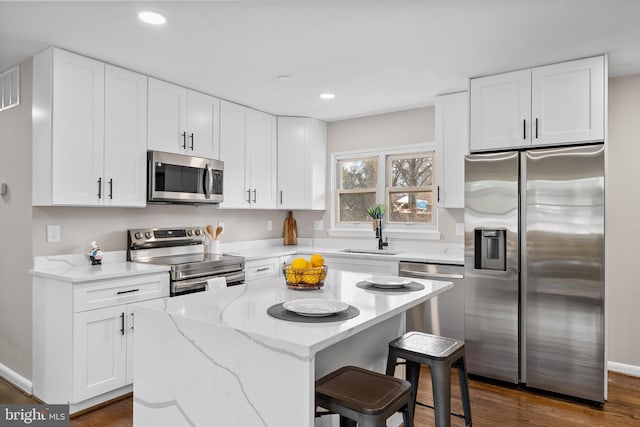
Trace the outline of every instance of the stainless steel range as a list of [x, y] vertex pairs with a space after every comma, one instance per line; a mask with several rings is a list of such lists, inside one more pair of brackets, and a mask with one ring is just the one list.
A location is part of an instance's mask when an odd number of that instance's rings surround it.
[[243, 284], [245, 279], [244, 266], [244, 257], [240, 256], [204, 253], [204, 233], [200, 227], [183, 227], [181, 228], [156, 228], [134, 229], [128, 230], [128, 244], [127, 257], [129, 261], [170, 266], [170, 295], [174, 296], [206, 290], [209, 278], [226, 277], [227, 286]]

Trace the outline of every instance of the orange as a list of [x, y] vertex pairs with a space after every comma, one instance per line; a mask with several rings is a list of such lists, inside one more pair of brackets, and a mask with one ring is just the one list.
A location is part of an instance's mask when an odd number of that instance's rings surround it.
[[310, 259], [310, 261], [313, 267], [322, 267], [324, 264], [324, 259], [322, 255], [318, 254], [313, 254]]

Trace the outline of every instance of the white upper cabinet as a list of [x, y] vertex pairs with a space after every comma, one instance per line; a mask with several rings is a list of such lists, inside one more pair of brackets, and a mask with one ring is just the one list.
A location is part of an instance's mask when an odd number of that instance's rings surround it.
[[569, 144], [604, 140], [606, 65], [604, 55], [525, 70], [479, 78], [471, 79], [470, 121], [471, 125], [470, 151], [483, 151], [537, 145]]
[[468, 92], [465, 91], [436, 97], [435, 110], [435, 130], [437, 163], [436, 168], [436, 178], [438, 185], [438, 206], [446, 208], [464, 208], [464, 157], [468, 152], [469, 125]]
[[105, 71], [105, 143], [104, 154], [105, 158], [104, 169], [104, 204], [112, 206], [133, 206], [144, 207], [146, 203], [146, 162], [147, 140], [147, 77], [130, 71], [107, 65]]
[[32, 200], [34, 205], [98, 206], [102, 205], [125, 206], [145, 206], [146, 102], [146, 77], [58, 49], [48, 49], [34, 57], [33, 102], [33, 189]]
[[290, 117], [278, 117], [278, 160], [277, 164], [278, 170], [278, 207], [282, 209], [325, 209], [326, 191], [327, 144], [326, 123], [312, 118]]
[[220, 100], [214, 97], [197, 92], [169, 83], [155, 79], [149, 77], [148, 112], [148, 149], [179, 154], [186, 154], [201, 157], [219, 159], [219, 119]]
[[533, 122], [532, 143], [538, 145], [559, 144], [564, 143], [600, 141], [604, 140], [604, 99], [605, 71], [604, 56], [599, 56], [582, 60], [567, 62], [532, 69], [532, 116]]
[[249, 208], [272, 209], [276, 207], [276, 117], [229, 102], [222, 101], [221, 106], [220, 137], [220, 158], [224, 163], [224, 202], [220, 204], [220, 208]]
[[470, 88], [470, 122], [471, 130], [470, 147], [471, 151], [500, 149], [514, 147], [522, 145], [528, 140], [530, 124], [531, 94], [531, 70], [524, 70], [474, 79], [471, 79]]

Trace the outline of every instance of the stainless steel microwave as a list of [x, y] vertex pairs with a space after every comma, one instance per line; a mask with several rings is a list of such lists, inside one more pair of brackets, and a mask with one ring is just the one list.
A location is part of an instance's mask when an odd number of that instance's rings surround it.
[[218, 160], [154, 151], [148, 151], [148, 203], [157, 203], [200, 204], [217, 204], [223, 202], [223, 162]]

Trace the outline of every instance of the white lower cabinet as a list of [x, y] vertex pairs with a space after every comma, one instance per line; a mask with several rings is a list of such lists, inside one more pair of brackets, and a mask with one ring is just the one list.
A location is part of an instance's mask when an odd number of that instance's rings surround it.
[[169, 296], [169, 276], [166, 272], [92, 281], [79, 284], [53, 278], [33, 277], [33, 395], [48, 404], [69, 404], [72, 413], [113, 398], [131, 390], [124, 388], [133, 382], [133, 362], [134, 303], [156, 298]]
[[275, 277], [279, 276], [280, 267], [279, 258], [277, 257], [268, 258], [245, 261], [245, 281], [250, 281], [270, 277]]
[[388, 275], [398, 275], [398, 266], [399, 264], [397, 260], [366, 259], [337, 256], [325, 256], [325, 264], [330, 269], [355, 272]]

